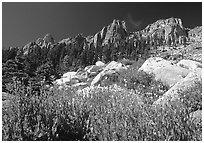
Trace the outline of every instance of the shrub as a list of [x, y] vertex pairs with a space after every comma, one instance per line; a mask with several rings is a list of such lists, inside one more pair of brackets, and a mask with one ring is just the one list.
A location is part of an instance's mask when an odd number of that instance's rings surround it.
[[154, 75], [148, 74], [142, 71], [138, 71], [134, 69], [131, 71], [131, 73], [128, 71], [122, 74], [120, 81], [120, 85], [125, 87], [129, 89], [132, 89], [137, 93], [142, 96], [143, 100], [145, 104], [151, 104], [155, 101], [166, 92], [169, 88], [168, 86], [159, 81], [157, 81], [154, 79]]
[[182, 98], [184, 104], [186, 105], [187, 109], [189, 112], [193, 112], [197, 110], [202, 110], [202, 82], [195, 82], [195, 86], [190, 88], [185, 92], [184, 93], [180, 93], [180, 95]]
[[202, 140], [200, 135], [197, 131], [196, 125], [189, 120], [188, 111], [184, 107], [179, 110], [176, 110], [172, 107], [157, 110], [153, 109], [148, 101], [145, 105], [140, 98], [142, 95], [118, 86], [117, 85], [113, 85], [106, 87], [89, 87], [77, 90], [73, 88], [69, 88], [65, 90], [58, 90], [58, 87], [53, 87], [53, 90], [42, 87], [39, 94], [33, 94], [29, 89], [21, 88], [23, 86], [12, 84], [16, 86], [12, 93], [17, 97], [10, 102], [9, 106], [3, 106], [2, 114], [3, 118], [2, 117], [3, 123], [2, 133], [3, 140], [48, 140], [52, 141], [61, 140], [106, 140], [110, 141], [112, 140], [121, 141], [130, 140], [139, 141], [144, 140], [148, 141], [171, 140]]

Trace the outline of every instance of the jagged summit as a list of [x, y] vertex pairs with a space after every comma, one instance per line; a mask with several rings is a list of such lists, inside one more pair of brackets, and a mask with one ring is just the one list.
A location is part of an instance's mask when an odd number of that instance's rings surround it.
[[45, 42], [53, 44], [55, 43], [55, 41], [52, 35], [48, 33], [48, 34], [45, 35], [43, 39]]
[[158, 20], [155, 22], [151, 24], [150, 24], [144, 29], [140, 31], [135, 32], [137, 35], [138, 33], [140, 34], [144, 37], [148, 37], [147, 36], [154, 38], [152, 37], [158, 37], [164, 40], [168, 41], [170, 39], [172, 41], [178, 40], [180, 38], [187, 37], [187, 31], [184, 27], [180, 18], [174, 18], [173, 17], [166, 19], [162, 19]]
[[104, 45], [110, 43], [116, 42], [118, 41], [125, 40], [125, 39], [128, 35], [128, 34], [125, 21], [122, 21], [114, 19], [111, 24], [102, 28], [102, 30], [95, 34], [94, 39], [93, 39], [95, 47], [102, 45]]
[[[65, 55], [71, 51], [75, 51], [73, 53], [75, 57], [79, 57], [83, 55], [83, 49], [87, 49], [91, 51], [92, 57], [89, 58], [93, 58], [92, 61], [97, 61], [99, 58], [101, 61], [104, 48], [111, 47], [123, 47], [125, 48], [129, 46], [138, 47], [138, 41], [144, 42], [147, 39], [146, 43], [151, 43], [151, 46], [153, 45], [152, 43], [165, 43], [169, 42], [170, 44], [174, 43], [178, 43], [182, 44], [188, 38], [194, 40], [201, 40], [202, 31], [202, 27], [198, 27], [194, 29], [190, 29], [184, 28], [181, 18], [176, 18], [170, 17], [172, 18], [158, 20], [151, 24], [150, 24], [144, 29], [140, 31], [129, 33], [127, 29], [125, 21], [114, 19], [109, 25], [105, 26], [98, 32], [94, 35], [87, 36], [83, 36], [83, 34], [79, 34], [73, 37], [69, 37], [60, 41], [56, 42], [51, 34], [46, 34], [43, 38], [39, 38], [35, 41], [33, 41], [25, 45], [22, 49], [22, 55], [30, 55], [31, 52], [34, 55], [44, 55], [45, 58], [48, 53], [52, 55], [56, 55], [56, 53], [59, 53], [59, 61], [62, 61]], [[125, 51], [130, 53], [127, 54], [133, 53], [130, 49], [130, 51]], [[149, 35], [149, 40], [148, 38]], [[13, 50], [8, 50], [11, 51]]]

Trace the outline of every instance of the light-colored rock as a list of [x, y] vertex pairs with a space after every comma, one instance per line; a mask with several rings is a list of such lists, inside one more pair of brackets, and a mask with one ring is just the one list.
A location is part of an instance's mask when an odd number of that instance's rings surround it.
[[183, 93], [187, 91], [188, 91], [189, 88], [194, 88], [196, 86], [195, 82], [201, 82], [202, 80], [202, 69], [200, 68], [195, 69], [192, 73], [191, 71], [184, 79], [177, 83], [172, 87], [161, 97], [156, 101], [152, 104], [155, 105], [159, 105], [163, 106], [164, 105], [168, 105], [169, 103], [178, 102], [179, 102], [180, 105], [180, 99], [181, 99], [180, 95], [183, 95], [180, 93]]
[[104, 71], [113, 70], [119, 71], [122, 67], [123, 66], [122, 63], [114, 62], [116, 61], [111, 61], [104, 69]]
[[68, 72], [64, 74], [63, 74], [62, 78], [73, 77], [78, 73], [76, 72]]
[[101, 67], [106, 66], [104, 65], [106, 64], [101, 61], [97, 61], [96, 64], [96, 66]]
[[47, 43], [55, 44], [53, 43], [55, 42], [54, 39], [51, 34], [46, 34], [44, 38], [42, 39]]
[[128, 36], [125, 22], [123, 21], [116, 20], [114, 19], [112, 23], [112, 25], [111, 23], [108, 27], [107, 25], [107, 31], [104, 37], [103, 45], [104, 44], [110, 43], [108, 41], [112, 39], [119, 40], [125, 39]]
[[202, 41], [202, 26], [198, 26], [192, 29], [188, 32], [188, 35], [190, 39], [190, 41], [198, 41], [198, 42]]
[[[77, 73], [73, 79], [78, 80], [78, 82], [85, 82], [86, 81], [88, 77], [88, 73], [86, 72], [80, 72], [82, 73]], [[77, 82], [72, 82], [75, 83]]]
[[92, 80], [91, 84], [92, 86], [98, 84], [102, 79], [105, 75], [111, 75], [118, 72], [122, 69], [126, 69], [127, 68], [123, 66], [122, 63], [118, 63], [118, 62], [113, 61], [109, 63], [96, 77]]
[[58, 79], [54, 82], [57, 82], [55, 83], [59, 85], [64, 84], [67, 82], [69, 82], [74, 78], [76, 78], [76, 76], [75, 76], [77, 72], [68, 72], [64, 74], [63, 75], [60, 79]]
[[163, 59], [164, 58], [156, 57], [152, 57], [148, 59], [143, 63], [143, 65], [137, 70], [139, 71], [143, 71], [150, 74], [153, 73], [156, 68], [166, 67], [168, 66], [172, 66], [171, 62]]
[[83, 86], [87, 86], [88, 84], [84, 82], [80, 82], [82, 83], [77, 83], [71, 86], [76, 87]]
[[86, 66], [84, 69], [84, 71], [86, 71], [94, 65], [88, 65], [90, 66]]
[[101, 72], [92, 80], [91, 85], [91, 86], [95, 85], [101, 80], [104, 75], [104, 72]]
[[139, 71], [143, 71], [149, 74], [153, 74], [155, 78], [155, 80], [160, 81], [165, 84], [171, 87], [179, 81], [186, 77], [190, 71], [187, 69], [174, 65], [169, 61], [163, 59], [159, 57], [152, 57], [148, 59], [144, 62], [144, 64], [137, 70]]
[[174, 35], [177, 35], [178, 37], [183, 36], [187, 36], [185, 28], [183, 26], [182, 22], [180, 18], [174, 18], [172, 17], [167, 19], [163, 19], [157, 20], [157, 21], [153, 23], [148, 25], [145, 29], [140, 31], [141, 34], [146, 37], [147, 35], [151, 35], [151, 36], [154, 40], [154, 35], [158, 35], [155, 37], [165, 37], [166, 42], [169, 38], [173, 40], [176, 40]]
[[96, 47], [101, 45], [102, 43], [101, 35], [99, 31], [98, 33], [95, 34], [94, 39], [94, 46]]
[[182, 60], [178, 62], [177, 65], [179, 66], [193, 71], [194, 69], [198, 68], [202, 68], [202, 63], [190, 60]]
[[197, 125], [199, 125], [199, 123], [202, 127], [202, 110], [199, 110], [195, 111], [189, 114], [190, 118], [191, 121]]
[[108, 44], [110, 42], [114, 42], [111, 40], [115, 39], [116, 41], [118, 40], [122, 41], [120, 40], [125, 40], [125, 39], [128, 35], [128, 34], [125, 22], [124, 21], [114, 20], [113, 21], [110, 25], [103, 27], [103, 29], [94, 35], [93, 40], [94, 47], [97, 48], [99, 46]]
[[89, 73], [98, 72], [103, 69], [103, 67], [95, 65], [93, 65], [85, 70]]

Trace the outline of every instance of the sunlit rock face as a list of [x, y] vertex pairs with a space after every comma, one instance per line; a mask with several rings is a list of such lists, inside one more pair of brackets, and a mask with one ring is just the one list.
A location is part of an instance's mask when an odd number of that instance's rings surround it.
[[46, 34], [43, 39], [46, 43], [49, 43], [54, 44], [55, 43], [54, 39], [51, 34]]
[[188, 32], [188, 36], [190, 40], [190, 41], [195, 42], [197, 41], [200, 42], [202, 41], [202, 26], [198, 26], [194, 28], [189, 30]]
[[171, 87], [178, 82], [187, 76], [190, 71], [188, 69], [175, 65], [174, 65], [169, 61], [163, 59], [159, 57], [154, 57], [146, 60], [143, 65], [139, 68], [139, 71], [143, 71], [149, 74], [153, 74], [155, 78], [155, 80], [160, 81], [165, 84]]
[[125, 22], [123, 21], [117, 20], [113, 20], [113, 21], [110, 25], [103, 27], [103, 29], [97, 33], [95, 34], [94, 38], [93, 42], [94, 40], [94, 45], [95, 47], [103, 45], [110, 43], [116, 42], [118, 41], [125, 40], [128, 35], [128, 34]]
[[182, 105], [182, 103], [180, 99], [185, 98], [186, 98], [184, 93], [186, 92], [190, 93], [194, 91], [189, 89], [196, 89], [196, 83], [202, 82], [202, 68], [198, 68], [193, 71], [192, 71], [183, 79], [178, 82], [172, 87], [161, 97], [156, 101], [155, 101], [153, 105], [158, 106], [158, 105], [160, 106], [169, 105], [173, 103], [175, 104], [176, 102], [178, 105]]
[[182, 20], [180, 18], [176, 18], [170, 17], [172, 18], [157, 20], [157, 21], [153, 23], [148, 25], [145, 29], [140, 31], [141, 35], [145, 37], [150, 36], [151, 38], [155, 38], [153, 37], [157, 36], [157, 38], [162, 38], [166, 40], [171, 39], [171, 41], [178, 40], [180, 36], [181, 37], [186, 37], [187, 35], [186, 29], [183, 27]]

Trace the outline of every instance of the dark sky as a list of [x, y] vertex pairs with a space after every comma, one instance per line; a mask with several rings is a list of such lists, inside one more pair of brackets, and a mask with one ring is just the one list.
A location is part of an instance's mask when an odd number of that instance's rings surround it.
[[64, 3], [60, 2], [60, 3], [49, 2], [41, 3], [26, 3], [18, 2], [20, 3], [3, 2], [2, 5], [2, 40], [3, 48], [11, 46], [22, 46], [38, 38], [43, 38], [46, 33], [50, 33], [56, 41], [69, 37], [73, 37], [79, 33], [83, 33], [85, 36], [92, 35], [101, 30], [105, 26], [110, 24], [113, 19], [125, 20], [130, 31], [135, 31], [143, 28], [159, 19], [164, 19], [168, 18], [173, 17], [181, 18], [183, 22], [184, 27], [192, 28], [196, 26], [202, 26], [202, 3], [192, 3], [188, 2], [184, 3], [164, 3], [166, 2], [160, 3], [156, 2], [152, 3], [148, 2], [142, 3], [137, 2], [133, 3], [128, 2], [108, 3], [103, 2], [91, 3], [69, 3], [71, 2]]

